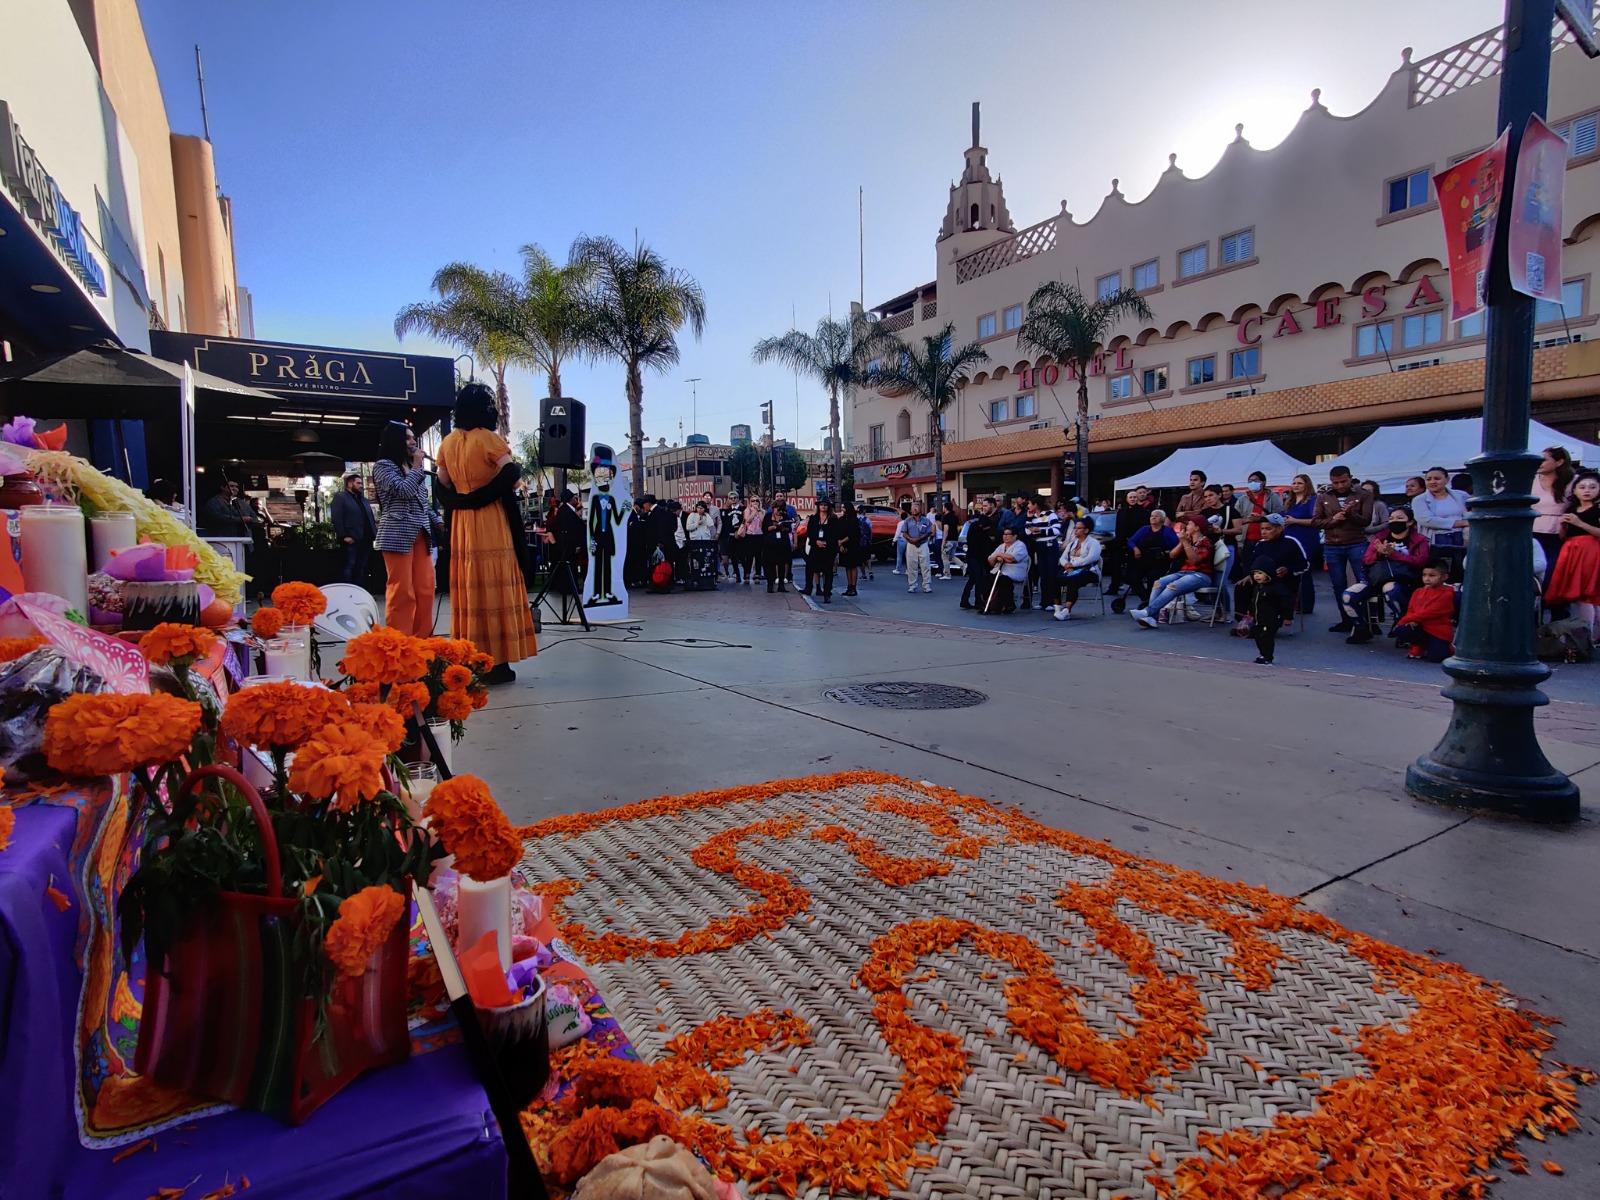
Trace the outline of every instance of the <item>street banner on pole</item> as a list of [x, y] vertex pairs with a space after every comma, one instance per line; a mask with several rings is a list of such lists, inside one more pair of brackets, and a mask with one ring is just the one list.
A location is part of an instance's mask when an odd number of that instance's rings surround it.
[[1563, 278], [1561, 261], [1562, 195], [1568, 155], [1568, 143], [1537, 115], [1530, 115], [1517, 157], [1509, 213], [1509, 269], [1511, 286], [1517, 291], [1541, 299], [1561, 303]]
[[1451, 320], [1460, 321], [1485, 309], [1488, 275], [1503, 189], [1509, 134], [1507, 128], [1491, 147], [1458, 163], [1434, 178], [1436, 195], [1444, 225], [1452, 300]]

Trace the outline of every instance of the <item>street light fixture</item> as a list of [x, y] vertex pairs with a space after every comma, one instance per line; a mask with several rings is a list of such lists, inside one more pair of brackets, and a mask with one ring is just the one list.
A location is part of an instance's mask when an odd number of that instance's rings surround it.
[[[1452, 681], [1442, 693], [1454, 703], [1449, 727], [1436, 747], [1409, 766], [1406, 789], [1419, 798], [1462, 808], [1489, 809], [1542, 821], [1571, 822], [1579, 816], [1579, 789], [1546, 759], [1534, 729], [1533, 710], [1549, 702], [1537, 685], [1551, 674], [1535, 655], [1536, 586], [1532, 569], [1533, 477], [1540, 458], [1528, 452], [1535, 300], [1511, 288], [1508, 264], [1509, 209], [1513, 199], [1509, 187], [1502, 201], [1487, 284], [1488, 316], [1481, 454], [1470, 462], [1474, 494], [1468, 503], [1467, 561], [1455, 653], [1443, 665]], [[1545, 115], [1556, 0], [1507, 0], [1497, 128], [1509, 132], [1505, 180], [1516, 181], [1516, 165], [1529, 115]]]
[[703, 377], [692, 377], [683, 381], [691, 383], [692, 390], [691, 433], [699, 433], [697, 421], [697, 383], [701, 381]]

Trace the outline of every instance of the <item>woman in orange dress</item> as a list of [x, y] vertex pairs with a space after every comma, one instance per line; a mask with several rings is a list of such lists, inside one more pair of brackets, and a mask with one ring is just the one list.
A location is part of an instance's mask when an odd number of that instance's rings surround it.
[[[510, 664], [535, 655], [537, 650], [527, 591], [505, 506], [494, 503], [475, 508], [454, 508], [451, 514], [450, 562], [449, 566], [452, 636], [469, 640], [496, 662], [489, 683], [508, 683], [516, 679]], [[497, 414], [492, 392], [482, 383], [468, 383], [458, 392], [453, 419], [456, 428], [443, 439], [438, 454], [439, 481], [461, 495], [490, 486], [513, 461], [508, 444], [495, 432]]]

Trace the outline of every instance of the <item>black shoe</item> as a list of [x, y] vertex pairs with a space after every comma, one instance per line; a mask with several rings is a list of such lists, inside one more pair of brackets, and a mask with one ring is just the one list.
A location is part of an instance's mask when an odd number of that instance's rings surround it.
[[1110, 608], [1112, 612], [1118, 614], [1124, 614], [1126, 606], [1126, 600], [1120, 596], [1112, 600]]
[[1263, 656], [1259, 656], [1255, 658], [1254, 662], [1259, 665], [1274, 665], [1274, 660]]
[[514, 671], [508, 663], [501, 663], [494, 666], [485, 676], [485, 682], [490, 685], [500, 685], [515, 682], [516, 676]]
[[1374, 635], [1371, 627], [1362, 627], [1352, 632], [1345, 640], [1346, 644], [1355, 645], [1366, 644], [1373, 640]]
[[859, 592], [854, 588], [848, 588], [843, 594], [846, 598], [857, 597]]
[[778, 593], [787, 594], [789, 589], [784, 585], [780, 583], [777, 588]]
[[832, 598], [831, 594], [823, 594], [821, 597], [821, 602], [827, 604], [831, 604]]
[[1329, 627], [1328, 631], [1336, 633], [1348, 633], [1352, 631], [1354, 627], [1350, 621], [1346, 620]]
[[970, 610], [974, 608], [974, 607], [970, 602], [962, 601], [959, 605], [959, 609]]
[[769, 594], [773, 594], [775, 590], [774, 585], [768, 584], [765, 591]]

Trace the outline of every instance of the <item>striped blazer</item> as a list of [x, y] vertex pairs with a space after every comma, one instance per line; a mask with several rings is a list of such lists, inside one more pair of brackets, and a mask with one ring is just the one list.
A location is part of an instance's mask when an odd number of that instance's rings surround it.
[[375, 547], [380, 551], [410, 553], [420, 532], [432, 547], [433, 542], [428, 492], [429, 478], [425, 471], [404, 469], [389, 460], [380, 460], [374, 465], [372, 475], [379, 511], [379, 516]]

